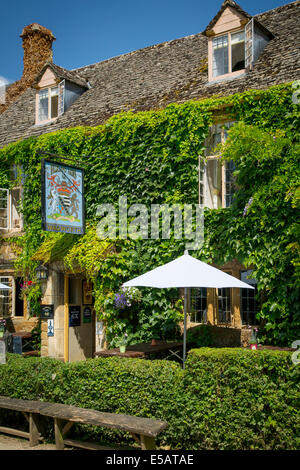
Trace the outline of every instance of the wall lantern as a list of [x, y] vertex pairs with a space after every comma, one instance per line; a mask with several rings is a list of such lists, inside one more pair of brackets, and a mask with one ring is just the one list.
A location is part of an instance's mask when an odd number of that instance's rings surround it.
[[40, 282], [42, 281], [46, 281], [48, 278], [48, 270], [45, 266], [41, 265], [39, 265], [36, 269], [37, 280]]

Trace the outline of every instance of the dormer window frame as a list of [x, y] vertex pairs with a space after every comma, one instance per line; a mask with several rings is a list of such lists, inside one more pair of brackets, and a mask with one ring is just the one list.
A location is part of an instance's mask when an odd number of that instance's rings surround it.
[[[56, 83], [52, 85], [38, 89], [36, 95], [36, 124], [42, 124], [55, 121], [59, 115], [59, 85]], [[41, 95], [47, 91], [47, 118], [45, 119], [41, 119], [40, 117]], [[52, 102], [52, 98], [53, 96], [57, 96], [57, 115], [52, 117], [51, 116], [53, 109]], [[54, 90], [57, 89], [57, 93], [56, 95], [52, 95], [52, 90]]]
[[[245, 27], [240, 27], [228, 31], [222, 32], [213, 36], [208, 38], [208, 82], [212, 82], [221, 80], [225, 79], [234, 78], [241, 75], [245, 73], [246, 69], [245, 67], [242, 69], [232, 72], [232, 38], [231, 40], [232, 35], [240, 32], [244, 32], [244, 51], [245, 49], [245, 39], [246, 41]], [[223, 36], [227, 36], [227, 43], [228, 65], [228, 72], [224, 74], [213, 76], [213, 41], [218, 38], [225, 37]], [[245, 54], [244, 59], [245, 61]]]

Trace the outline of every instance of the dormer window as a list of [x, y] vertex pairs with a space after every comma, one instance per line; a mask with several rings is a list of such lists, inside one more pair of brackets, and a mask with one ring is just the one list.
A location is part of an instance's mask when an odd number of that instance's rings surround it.
[[52, 63], [45, 65], [40, 74], [35, 80], [34, 85], [37, 89], [36, 98], [36, 124], [43, 124], [53, 121], [63, 114], [86, 90], [90, 88], [89, 84], [72, 72], [61, 68]]
[[245, 70], [245, 33], [243, 29], [242, 31], [232, 32], [212, 39], [212, 77], [213, 79], [227, 74]]
[[50, 121], [51, 120], [57, 118], [58, 114], [58, 109], [59, 93], [57, 85], [56, 87], [50, 87], [45, 89], [41, 89], [38, 94], [38, 122]]
[[208, 37], [208, 82], [238, 77], [240, 75], [251, 69], [266, 45], [273, 36], [270, 32], [255, 19], [245, 12], [232, 0], [225, 0], [219, 12], [209, 24], [203, 33]]

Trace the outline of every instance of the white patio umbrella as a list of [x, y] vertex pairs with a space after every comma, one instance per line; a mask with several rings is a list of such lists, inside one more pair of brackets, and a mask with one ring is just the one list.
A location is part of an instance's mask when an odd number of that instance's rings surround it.
[[142, 287], [169, 288], [184, 288], [184, 328], [183, 351], [183, 368], [186, 360], [186, 334], [187, 312], [187, 289], [196, 287], [211, 288], [241, 288], [254, 289], [254, 287], [249, 285], [230, 275], [224, 272], [190, 256], [186, 250], [184, 255], [170, 262], [156, 268], [144, 274], [124, 283], [122, 287]]

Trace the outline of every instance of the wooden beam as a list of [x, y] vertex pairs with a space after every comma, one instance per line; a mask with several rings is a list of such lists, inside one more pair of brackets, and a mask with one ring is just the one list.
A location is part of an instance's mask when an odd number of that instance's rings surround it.
[[70, 430], [71, 428], [75, 423], [70, 421], [66, 423], [63, 429], [63, 436], [65, 437]]
[[29, 432], [30, 436], [29, 438], [30, 446], [34, 446], [38, 445], [40, 440], [43, 440], [43, 438], [41, 430], [42, 429], [39, 415], [35, 413], [30, 413], [29, 424]]
[[63, 450], [64, 448], [63, 429], [63, 420], [62, 420], [58, 418], [54, 418], [54, 431], [55, 435], [56, 449], [59, 450]]
[[11, 428], [0, 426], [0, 432], [7, 434], [9, 434], [24, 438], [29, 439], [30, 437], [30, 436], [29, 432], [26, 432]]
[[71, 439], [66, 439], [68, 440], [64, 440], [64, 444], [69, 446], [81, 448], [91, 450], [112, 450], [112, 448], [110, 447], [100, 446], [100, 445], [88, 442], [84, 442]]
[[134, 433], [131, 433], [132, 436], [139, 446], [141, 446], [141, 441], [138, 435]]
[[141, 442], [141, 449], [144, 450], [156, 450], [155, 439], [152, 437], [147, 436], [143, 435], [140, 436]]

